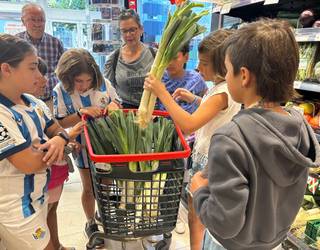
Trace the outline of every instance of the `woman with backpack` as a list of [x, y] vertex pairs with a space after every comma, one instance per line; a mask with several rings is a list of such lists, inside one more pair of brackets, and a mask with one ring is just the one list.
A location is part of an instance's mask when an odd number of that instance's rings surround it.
[[120, 99], [119, 101], [123, 108], [138, 108], [143, 91], [144, 79], [147, 74], [150, 70], [156, 53], [156, 50], [142, 43], [140, 39], [143, 33], [143, 28], [138, 15], [134, 10], [128, 9], [122, 11], [119, 17], [119, 25], [121, 34], [124, 44], [121, 48], [114, 51], [109, 57], [105, 65], [104, 76], [110, 80]]

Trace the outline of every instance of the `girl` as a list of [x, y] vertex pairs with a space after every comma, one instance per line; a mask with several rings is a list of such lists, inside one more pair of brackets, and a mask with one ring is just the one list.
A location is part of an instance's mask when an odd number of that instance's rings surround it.
[[[36, 99], [22, 93], [29, 93], [33, 91], [41, 74], [38, 69], [38, 60], [35, 48], [27, 42], [11, 35], [1, 34], [0, 39], [0, 129], [1, 133], [0, 140], [0, 235], [2, 247], [9, 249], [20, 249], [23, 245], [23, 249], [47, 249], [52, 250], [54, 249], [50, 241], [50, 233], [46, 224], [48, 202], [46, 189], [50, 174], [49, 168], [53, 162], [62, 160], [64, 147], [67, 142], [63, 133], [63, 129], [52, 126], [54, 122], [45, 112], [41, 112], [41, 106]], [[52, 138], [49, 141], [47, 135]]]
[[[64, 182], [67, 180], [69, 173], [68, 174], [69, 169], [67, 161], [61, 161], [63, 162], [53, 164], [51, 167], [51, 173], [50, 180], [48, 186], [48, 194], [49, 198], [48, 201], [48, 215], [47, 222], [50, 232], [51, 237], [51, 241], [55, 249], [62, 250], [75, 250], [71, 247], [65, 247], [60, 243], [58, 235], [57, 213], [57, 209], [62, 192]], [[45, 75], [47, 74], [47, 65], [43, 59], [38, 58], [39, 61], [38, 68], [42, 76], [38, 79], [38, 83], [33, 93], [30, 93], [36, 96], [42, 96], [44, 92], [47, 81], [48, 81]], [[83, 124], [80, 122], [70, 129], [68, 134], [71, 140], [73, 140], [81, 133]], [[47, 106], [43, 102], [43, 110], [51, 115], [51, 112]], [[60, 126], [56, 121], [54, 126]], [[74, 144], [69, 143], [69, 147], [73, 146]]]
[[[54, 114], [63, 128], [69, 128], [81, 121], [82, 113], [92, 117], [96, 117], [102, 114], [102, 109], [109, 108], [114, 109], [119, 107], [114, 103], [110, 102], [116, 98], [115, 92], [108, 81], [103, 79], [99, 68], [91, 54], [87, 51], [83, 49], [70, 49], [63, 54], [58, 63], [56, 73], [61, 82], [54, 88]], [[80, 173], [83, 189], [81, 198], [82, 204], [87, 220], [85, 227], [86, 236], [90, 237], [98, 228], [94, 218], [95, 210], [95, 202], [93, 193], [88, 161], [85, 148], [81, 148], [81, 152], [76, 160]], [[78, 137], [77, 140], [82, 145], [85, 143], [83, 139]], [[96, 243], [103, 244], [103, 241], [99, 239]]]
[[[219, 127], [230, 121], [233, 116], [240, 110], [240, 104], [235, 103], [228, 92], [227, 85], [224, 79], [226, 72], [224, 61], [222, 44], [227, 37], [232, 33], [232, 31], [220, 30], [210, 34], [201, 41], [198, 48], [199, 54], [199, 70], [205, 80], [213, 81], [215, 85], [207, 93], [202, 99], [194, 95], [187, 91], [178, 90], [172, 95], [176, 98], [184, 99], [185, 101], [200, 104], [199, 108], [191, 115], [182, 109], [178, 105], [166, 89], [164, 84], [157, 80], [152, 76], [148, 77], [145, 82], [145, 88], [152, 91], [159, 98], [170, 114], [172, 118], [178, 125], [184, 133], [188, 134], [196, 131], [195, 140], [192, 156], [193, 161], [190, 173], [191, 178], [197, 171], [202, 170], [207, 163], [209, 146], [211, 137], [215, 130]], [[192, 250], [200, 250], [204, 233], [204, 227], [196, 216], [192, 203], [191, 197], [189, 197], [188, 220], [190, 232], [190, 244]]]

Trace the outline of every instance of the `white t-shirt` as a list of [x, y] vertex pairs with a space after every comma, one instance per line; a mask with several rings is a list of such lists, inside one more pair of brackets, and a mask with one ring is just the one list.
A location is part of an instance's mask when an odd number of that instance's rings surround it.
[[46, 192], [51, 170], [47, 169], [41, 170], [33, 174], [25, 174], [16, 168], [7, 158], [8, 157], [31, 146], [32, 142], [46, 142], [48, 139], [44, 132], [48, 128], [54, 123], [49, 111], [42, 109], [45, 105], [42, 101], [30, 95], [24, 94], [22, 98], [28, 106], [22, 105], [16, 105], [2, 95], [0, 95], [0, 223], [18, 221], [30, 216], [43, 207], [47, 198]]
[[[102, 109], [106, 107], [111, 101], [117, 98], [117, 96], [114, 89], [111, 85], [109, 81], [105, 79], [105, 83], [103, 83], [99, 90], [90, 89], [84, 93], [81, 94], [75, 90], [72, 94], [68, 94], [61, 82], [56, 85], [53, 91], [53, 105], [54, 115], [58, 120], [70, 115], [76, 113], [79, 108], [94, 106], [100, 107]], [[87, 160], [88, 156], [84, 147], [81, 151], [81, 153], [77, 159], [78, 167], [83, 168], [90, 167]], [[85, 140], [83, 134], [76, 139], [81, 145], [85, 145]]]
[[199, 163], [204, 166], [207, 164], [208, 154], [211, 138], [214, 133], [218, 128], [231, 121], [232, 117], [239, 112], [240, 108], [241, 108], [241, 104], [235, 102], [229, 93], [226, 82], [222, 82], [209, 89], [206, 95], [202, 99], [202, 104], [210, 97], [217, 94], [226, 93], [228, 97], [228, 107], [224, 110], [220, 111], [215, 117], [198, 130], [195, 133], [195, 142], [193, 150], [192, 157], [193, 161]]

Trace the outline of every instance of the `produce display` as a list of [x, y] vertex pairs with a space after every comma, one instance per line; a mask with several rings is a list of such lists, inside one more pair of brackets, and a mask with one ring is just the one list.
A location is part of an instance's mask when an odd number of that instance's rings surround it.
[[320, 115], [320, 103], [319, 103], [316, 101], [308, 101], [306, 100], [302, 101], [288, 102], [286, 106], [292, 106], [302, 112], [305, 118], [308, 122], [315, 130], [316, 133], [320, 133], [320, 125], [319, 121]]
[[297, 75], [296, 80], [302, 81], [307, 79], [311, 79], [315, 78], [314, 73], [314, 68], [316, 63], [316, 59], [318, 48], [318, 44], [316, 43], [301, 43], [299, 49], [299, 56], [300, 58], [298, 71]]
[[[172, 59], [176, 56], [183, 46], [184, 46], [194, 37], [204, 32], [206, 27], [201, 26], [196, 22], [209, 13], [206, 9], [197, 14], [191, 10], [196, 7], [202, 7], [205, 5], [193, 2], [185, 1], [177, 6], [176, 10], [173, 15], [169, 14], [161, 39], [157, 53], [150, 73], [158, 79], [161, 79], [167, 67]], [[141, 127], [147, 127], [149, 122], [150, 122], [156, 101], [156, 96], [147, 90], [144, 90], [140, 104], [138, 114], [138, 122]]]

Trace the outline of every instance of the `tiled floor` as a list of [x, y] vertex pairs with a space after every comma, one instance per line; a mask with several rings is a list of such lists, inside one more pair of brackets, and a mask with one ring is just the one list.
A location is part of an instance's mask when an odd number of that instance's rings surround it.
[[[58, 218], [60, 241], [65, 246], [72, 246], [79, 250], [85, 250], [86, 248], [87, 239], [84, 233], [85, 216], [82, 208], [80, 200], [81, 190], [81, 186], [79, 174], [76, 169], [75, 172], [70, 175], [69, 181], [65, 184], [63, 193], [60, 202], [58, 209]], [[184, 234], [178, 234], [173, 232], [172, 244], [171, 242], [170, 250], [185, 250], [190, 249], [189, 244], [189, 233], [188, 228], [186, 223], [186, 230]], [[110, 242], [106, 244], [106, 249], [111, 250], [118, 250], [123, 249], [118, 242]], [[124, 249], [131, 250], [136, 250], [143, 249], [140, 242], [136, 242], [135, 244], [131, 243], [126, 245]], [[180, 216], [184, 222], [186, 219], [187, 218], [185, 209], [182, 207], [180, 210]], [[153, 248], [148, 248], [150, 250]]]

